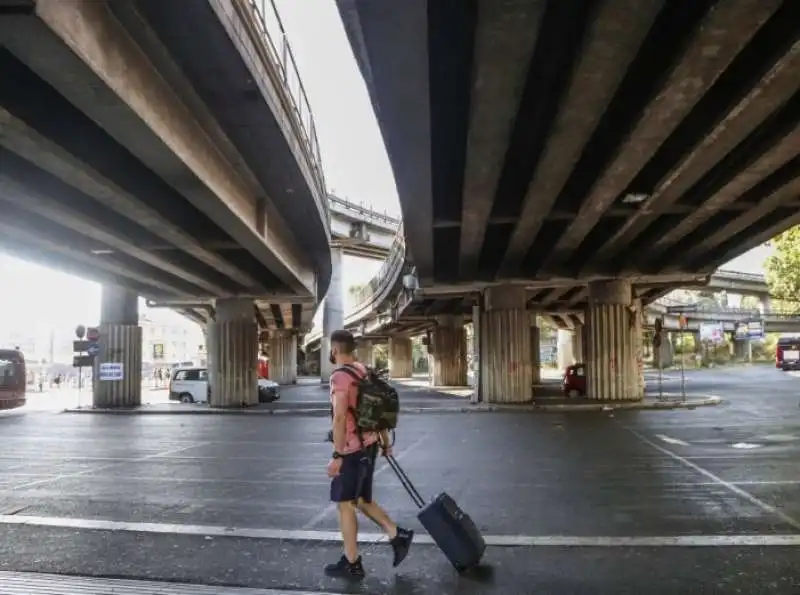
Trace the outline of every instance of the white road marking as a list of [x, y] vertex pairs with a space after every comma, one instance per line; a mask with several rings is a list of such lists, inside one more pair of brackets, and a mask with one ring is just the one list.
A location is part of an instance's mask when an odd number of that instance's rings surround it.
[[646, 444], [688, 467], [715, 483], [725, 488], [763, 510], [779, 518], [784, 522], [795, 529], [800, 530], [800, 522], [734, 484], [726, 481], [709, 471], [701, 467], [695, 463], [650, 440], [632, 428], [622, 425], [642, 442]]
[[743, 450], [750, 450], [760, 448], [764, 445], [760, 444], [750, 443], [744, 442], [737, 442], [739, 443], [730, 444], [732, 448]]
[[[329, 503], [326, 507], [313, 517], [303, 526], [303, 530], [308, 530], [312, 529], [325, 519], [337, 511], [337, 505], [334, 503]], [[430, 432], [425, 434], [406, 448], [401, 448], [399, 454], [394, 457], [398, 462], [418, 447], [430, 436]], [[391, 467], [387, 463], [374, 471], [373, 479]], [[324, 465], [320, 465], [320, 471], [324, 473]]]
[[[250, 528], [178, 524], [111, 521], [107, 520], [16, 515], [11, 516], [0, 515], [0, 524], [85, 530], [117, 531], [169, 535], [196, 536], [207, 538], [235, 538], [332, 543], [341, 543], [341, 537], [338, 531], [332, 531]], [[495, 547], [524, 547], [541, 546], [564, 547], [671, 547], [800, 546], [800, 534], [730, 535], [627, 536], [511, 535], [489, 535], [484, 536], [487, 545]], [[359, 533], [359, 542], [363, 544], [385, 543], [387, 539], [384, 533]], [[415, 535], [414, 543], [433, 546], [433, 539], [426, 534]]]
[[185, 584], [170, 582], [121, 579], [110, 579], [94, 577], [81, 577], [62, 575], [19, 572], [0, 572], [0, 583], [3, 587], [2, 595], [29, 595], [33, 593], [46, 593], [50, 595], [73, 595], [77, 593], [103, 595], [113, 594], [118, 595], [336, 595], [332, 593], [314, 592], [303, 592], [268, 589]]
[[656, 434], [656, 437], [663, 441], [668, 443], [673, 444], [684, 446], [689, 446], [689, 443], [682, 440], [661, 434]]

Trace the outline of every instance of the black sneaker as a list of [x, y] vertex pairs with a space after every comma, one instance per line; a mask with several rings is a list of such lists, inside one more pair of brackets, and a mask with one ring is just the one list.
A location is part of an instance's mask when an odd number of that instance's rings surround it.
[[344, 554], [337, 563], [327, 565], [325, 568], [325, 574], [334, 577], [361, 579], [366, 575], [362, 564], [362, 560], [360, 556], [355, 560], [357, 561], [351, 563]]
[[390, 540], [394, 555], [393, 566], [396, 567], [405, 559], [409, 552], [413, 540], [414, 534], [413, 530], [408, 530], [398, 527], [396, 537]]

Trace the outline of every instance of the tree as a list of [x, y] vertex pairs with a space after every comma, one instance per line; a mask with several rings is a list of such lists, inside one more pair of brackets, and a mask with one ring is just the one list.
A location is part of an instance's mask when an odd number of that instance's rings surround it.
[[772, 242], [774, 253], [768, 257], [765, 263], [766, 278], [771, 294], [777, 298], [794, 301], [800, 300], [800, 226], [796, 226], [777, 236]]

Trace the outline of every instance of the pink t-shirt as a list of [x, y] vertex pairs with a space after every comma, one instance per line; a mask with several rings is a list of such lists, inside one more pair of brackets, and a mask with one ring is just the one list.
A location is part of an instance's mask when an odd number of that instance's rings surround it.
[[[356, 380], [346, 371], [337, 370], [333, 372], [330, 379], [331, 393], [331, 402], [335, 410], [341, 408], [354, 408], [357, 403], [358, 390]], [[347, 454], [359, 451], [364, 446], [368, 446], [377, 442], [377, 434], [373, 432], [364, 432], [362, 436], [363, 440], [363, 446], [358, 436], [356, 423], [352, 414], [348, 412], [346, 430], [346, 446], [342, 454]], [[353, 365], [360, 374], [366, 375], [366, 366], [356, 361]], [[341, 396], [342, 402], [337, 404], [336, 400], [340, 398], [337, 393], [341, 394], [346, 391], [347, 397]]]

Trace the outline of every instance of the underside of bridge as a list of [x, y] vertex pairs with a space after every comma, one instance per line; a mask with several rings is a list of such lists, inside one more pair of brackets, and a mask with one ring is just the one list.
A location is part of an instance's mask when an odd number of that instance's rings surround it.
[[[619, 277], [645, 279], [636, 290], [647, 302], [674, 285], [709, 272], [724, 262], [800, 221], [800, 3], [792, 0], [411, 0], [402, 3], [337, 0], [350, 41], [371, 95], [398, 183], [409, 252], [423, 287], [531, 279], [544, 286], [531, 293], [531, 304], [545, 310], [578, 310], [586, 305], [588, 280]], [[459, 310], [464, 304], [438, 299], [433, 307]]]
[[[198, 322], [207, 322], [215, 298], [252, 298], [262, 328], [309, 327], [318, 300], [327, 290], [331, 268], [324, 194], [320, 194], [287, 116], [287, 106], [277, 101], [286, 93], [269, 77], [246, 30], [231, 30], [243, 3], [210, 0], [193, 3], [190, 11], [181, 3], [140, 0], [125, 2], [1, 0], [0, 5], [0, 211], [0, 250], [96, 281], [124, 288], [164, 304], [172, 304]], [[294, 235], [302, 229], [302, 242]]]

